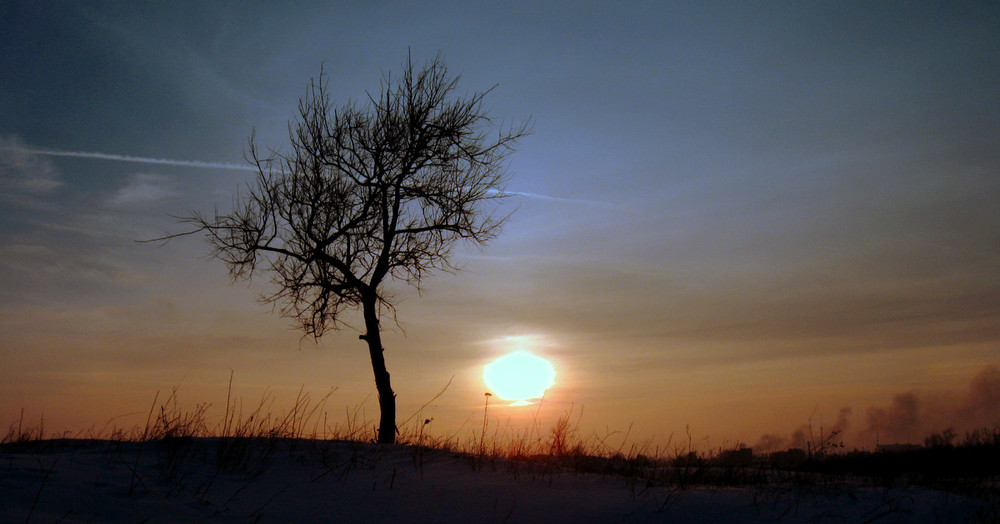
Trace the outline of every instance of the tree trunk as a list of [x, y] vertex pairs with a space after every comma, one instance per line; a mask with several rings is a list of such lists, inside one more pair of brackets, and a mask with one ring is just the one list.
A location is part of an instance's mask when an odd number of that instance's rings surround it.
[[363, 297], [363, 305], [366, 333], [360, 337], [367, 342], [371, 359], [379, 401], [380, 413], [380, 422], [376, 441], [381, 444], [395, 444], [396, 429], [395, 420], [395, 395], [391, 389], [390, 375], [386, 368], [381, 341], [378, 315], [377, 310], [377, 299], [373, 297]]

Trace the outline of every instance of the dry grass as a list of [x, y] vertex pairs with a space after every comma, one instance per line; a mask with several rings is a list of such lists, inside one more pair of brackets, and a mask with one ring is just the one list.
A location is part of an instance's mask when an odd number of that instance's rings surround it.
[[[443, 452], [465, 457], [471, 467], [533, 474], [588, 473], [631, 479], [637, 491], [666, 486], [683, 489], [699, 486], [719, 487], [728, 486], [821, 485], [848, 477], [865, 479], [882, 486], [895, 486], [905, 482], [981, 494], [998, 501], [995, 471], [974, 466], [994, 463], [1000, 455], [1000, 427], [972, 432], [961, 439], [952, 433], [928, 436], [927, 446], [903, 457], [861, 452], [826, 452], [836, 446], [824, 446], [824, 451], [788, 463], [726, 449], [702, 454], [693, 449], [690, 429], [682, 442], [662, 448], [631, 440], [631, 429], [599, 435], [580, 430], [584, 409], [571, 408], [546, 425], [540, 418], [540, 405], [535, 407], [530, 425], [517, 428], [490, 418], [490, 397], [484, 398], [482, 427], [468, 435], [438, 435], [431, 431], [432, 419], [419, 416], [430, 401], [401, 424], [398, 445], [412, 450], [413, 462], [420, 470], [430, 454]], [[1, 450], [38, 449], [40, 444], [69, 445], [82, 439], [117, 443], [155, 443], [160, 472], [169, 480], [182, 478], [190, 461], [212, 461], [217, 471], [264, 471], [277, 451], [334, 440], [357, 443], [352, 457], [319, 456], [328, 470], [342, 473], [373, 459], [362, 457], [368, 443], [375, 442], [375, 424], [365, 416], [363, 404], [345, 412], [332, 423], [326, 408], [335, 388], [316, 400], [302, 387], [289, 408], [274, 414], [275, 397], [267, 390], [256, 403], [247, 404], [232, 395], [232, 376], [221, 421], [209, 422], [209, 404], [201, 403], [184, 410], [175, 387], [163, 401], [157, 393], [142, 425], [124, 429], [110, 423], [67, 440], [65, 435], [46, 435], [42, 417], [36, 425], [25, 422], [23, 412], [0, 439]], [[142, 490], [146, 473], [139, 470], [140, 456], [152, 449], [148, 446], [132, 446], [134, 455], [118, 458], [129, 466], [133, 476], [130, 490]], [[214, 446], [192, 445], [197, 438], [211, 441]], [[947, 468], [949, 464], [968, 465], [966, 469]]]

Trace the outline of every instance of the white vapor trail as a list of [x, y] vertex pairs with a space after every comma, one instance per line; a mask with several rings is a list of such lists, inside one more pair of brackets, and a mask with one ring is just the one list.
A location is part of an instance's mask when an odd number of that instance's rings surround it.
[[[257, 167], [250, 165], [243, 165], [224, 162], [211, 162], [142, 157], [127, 155], [96, 152], [68, 151], [29, 148], [16, 145], [12, 146], [0, 142], [0, 149], [6, 149], [26, 153], [50, 156], [83, 158], [138, 163], [167, 165], [187, 167], [255, 171]], [[556, 197], [536, 193], [517, 191], [505, 191], [509, 195], [514, 195], [532, 199], [578, 204], [606, 206], [606, 203], [594, 201]]]
[[92, 152], [68, 151], [37, 149], [18, 147], [6, 147], [4, 148], [26, 153], [50, 156], [70, 157], [96, 159], [126, 162], [167, 165], [187, 167], [255, 171], [256, 167], [249, 165], [243, 165], [224, 162], [210, 162], [142, 157], [127, 155]]
[[506, 194], [520, 196], [528, 198], [558, 202], [603, 206], [607, 206], [607, 203], [593, 200], [575, 199], [545, 195], [536, 193], [519, 191], [505, 191]]

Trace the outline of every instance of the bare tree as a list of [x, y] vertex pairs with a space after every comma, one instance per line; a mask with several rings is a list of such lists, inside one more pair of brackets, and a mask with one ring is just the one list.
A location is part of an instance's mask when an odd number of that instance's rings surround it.
[[459, 77], [450, 77], [439, 56], [417, 71], [409, 57], [398, 80], [386, 75], [377, 94], [368, 93], [366, 102], [332, 106], [324, 73], [312, 81], [305, 97], [299, 101], [297, 118], [289, 125], [291, 152], [261, 154], [251, 133], [248, 157], [258, 170], [255, 182], [235, 197], [231, 214], [209, 217], [196, 213], [183, 219], [196, 227], [185, 234], [203, 232], [214, 249], [214, 256], [226, 263], [234, 279], [251, 279], [258, 270], [268, 272], [277, 291], [261, 300], [279, 305], [282, 315], [295, 319], [307, 335], [319, 338], [328, 330], [342, 328], [344, 311], [361, 309], [365, 323], [360, 339], [367, 343], [379, 399], [381, 418], [377, 438], [380, 443], [395, 443], [395, 398], [383, 353], [380, 318], [394, 307], [382, 286], [391, 279], [418, 287], [428, 271], [453, 269], [448, 255], [459, 240], [482, 244], [494, 238], [509, 215], [499, 213], [497, 200], [503, 198], [507, 177], [506, 160], [517, 140], [531, 132], [527, 124], [497, 129], [482, 105], [487, 91], [464, 96], [455, 92]]

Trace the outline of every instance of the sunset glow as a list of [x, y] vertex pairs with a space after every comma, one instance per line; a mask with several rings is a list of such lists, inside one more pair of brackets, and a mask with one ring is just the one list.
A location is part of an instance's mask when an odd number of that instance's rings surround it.
[[[569, 412], [580, 412], [579, 435], [614, 434], [665, 451], [685, 442], [705, 451], [739, 443], [760, 452], [810, 448], [809, 436], [837, 433], [846, 449], [917, 442], [951, 427], [957, 435], [1000, 425], [1000, 109], [999, 97], [1000, 2], [489, 2], [449, 3], [299, 2], [5, 2], [0, 19], [0, 391], [0, 438], [13, 426], [89, 437], [147, 425], [151, 406], [174, 393], [181, 411], [207, 405], [206, 425], [216, 429], [236, 405], [279, 419], [306, 397], [325, 400], [320, 427], [377, 428], [381, 411], [372, 360], [381, 355], [391, 379], [400, 434], [463, 441], [509, 427], [543, 434]], [[320, 339], [307, 334], [284, 305], [257, 301], [280, 293], [282, 277], [265, 267], [238, 283], [201, 232], [161, 242], [142, 242], [194, 229], [177, 216], [225, 216], [259, 177], [247, 140], [253, 135], [261, 158], [291, 154], [290, 124], [311, 84], [325, 82], [333, 109], [352, 102], [365, 111], [410, 60], [418, 69], [437, 55], [460, 80], [448, 96], [487, 92], [482, 103], [498, 129], [482, 124], [485, 138], [529, 120], [534, 131], [505, 156], [506, 184], [482, 205], [504, 228], [490, 243], [430, 241], [451, 251], [441, 264], [393, 268], [380, 291], [381, 354], [359, 338], [366, 326], [362, 309], [341, 311]], [[305, 260], [346, 253], [360, 260], [380, 253], [360, 246], [376, 230], [359, 228], [350, 247], [318, 249]], [[311, 223], [320, 235], [345, 222], [333, 215]], [[413, 205], [397, 225], [424, 219], [420, 205]], [[247, 222], [269, 235], [271, 219]], [[519, 398], [533, 407], [509, 409]]]
[[555, 369], [548, 361], [525, 351], [517, 351], [499, 358], [485, 366], [483, 376], [485, 384], [499, 397], [505, 400], [516, 401], [523, 401], [542, 397], [547, 389], [554, 385]]

